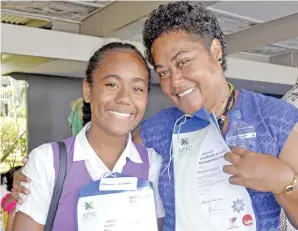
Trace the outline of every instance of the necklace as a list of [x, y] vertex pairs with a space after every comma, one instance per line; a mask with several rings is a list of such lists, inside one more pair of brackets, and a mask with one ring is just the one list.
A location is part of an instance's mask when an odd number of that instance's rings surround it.
[[234, 86], [230, 83], [228, 83], [230, 91], [229, 93], [229, 97], [227, 101], [227, 103], [224, 110], [223, 114], [222, 114], [220, 119], [218, 119], [218, 124], [221, 131], [222, 129], [223, 128], [226, 116], [231, 110], [234, 104], [235, 98], [235, 91]]

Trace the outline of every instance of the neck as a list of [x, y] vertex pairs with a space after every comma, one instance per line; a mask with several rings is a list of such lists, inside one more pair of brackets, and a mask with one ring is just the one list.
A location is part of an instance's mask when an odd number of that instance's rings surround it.
[[117, 161], [126, 147], [128, 135], [120, 136], [118, 136], [108, 133], [102, 129], [98, 127], [97, 127], [95, 123], [91, 123], [91, 128], [87, 131], [86, 136], [89, 143], [97, 155], [110, 170], [112, 170]]
[[220, 97], [219, 95], [218, 99], [214, 105], [211, 109], [210, 112], [214, 112], [218, 120], [223, 114], [228, 101], [230, 90], [229, 85], [226, 83], [225, 83], [222, 91], [221, 92]]

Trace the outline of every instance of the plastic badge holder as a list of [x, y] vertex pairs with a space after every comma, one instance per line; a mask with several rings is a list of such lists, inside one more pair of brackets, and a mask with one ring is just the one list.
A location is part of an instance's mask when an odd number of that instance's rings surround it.
[[103, 231], [121, 231], [125, 230], [136, 231], [158, 231], [152, 183], [146, 180], [117, 173], [106, 173], [100, 180], [92, 182], [80, 190], [79, 198], [77, 208], [77, 226], [78, 231], [88, 231], [92, 230]]

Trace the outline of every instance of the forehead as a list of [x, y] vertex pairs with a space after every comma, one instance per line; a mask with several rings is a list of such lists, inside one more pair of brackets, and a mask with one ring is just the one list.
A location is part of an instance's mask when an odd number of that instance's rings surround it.
[[182, 50], [187, 50], [191, 51], [195, 49], [204, 49], [204, 46], [202, 41], [194, 35], [192, 35], [182, 31], [178, 31], [176, 32], [172, 32], [166, 33], [160, 36], [153, 42], [151, 51], [154, 60], [157, 60], [161, 58], [169, 57]]
[[110, 51], [104, 54], [103, 58], [100, 60], [99, 64], [94, 72], [95, 75], [118, 74], [117, 75], [125, 77], [126, 76], [133, 76], [144, 77], [144, 78], [148, 76], [146, 65], [142, 59], [136, 52], [128, 50], [117, 50], [113, 51]]
[[106, 69], [112, 66], [112, 67], [119, 66], [126, 64], [129, 64], [137, 66], [141, 66], [142, 68], [145, 66], [142, 59], [135, 51], [122, 49], [118, 49], [116, 50], [108, 51], [105, 53], [100, 61], [101, 65], [102, 63], [103, 68], [107, 68]]

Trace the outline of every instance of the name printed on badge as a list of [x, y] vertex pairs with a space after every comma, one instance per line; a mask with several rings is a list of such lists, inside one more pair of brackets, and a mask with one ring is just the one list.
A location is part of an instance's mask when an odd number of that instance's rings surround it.
[[118, 178], [102, 178], [100, 181], [99, 190], [104, 191], [123, 190], [136, 190], [137, 188], [137, 183], [138, 179], [135, 177], [120, 177]]

